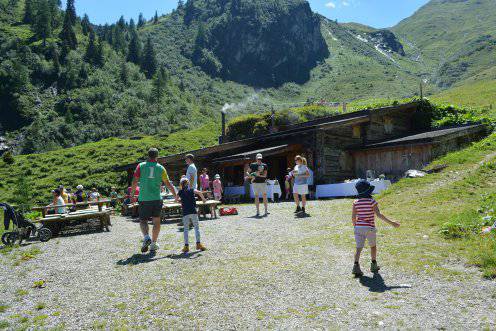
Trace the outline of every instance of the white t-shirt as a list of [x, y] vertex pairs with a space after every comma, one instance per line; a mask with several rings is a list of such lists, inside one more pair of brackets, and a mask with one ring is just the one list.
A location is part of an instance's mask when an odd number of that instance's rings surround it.
[[100, 196], [101, 195], [97, 192], [91, 192], [90, 195], [90, 200], [97, 200]]
[[[65, 203], [62, 197], [60, 195], [57, 199], [57, 202], [55, 206], [64, 206], [65, 204]], [[55, 208], [56, 213], [59, 214], [65, 214], [66, 212], [66, 207], [57, 207], [59, 208]]]
[[186, 176], [191, 182], [191, 177], [193, 177], [193, 182], [191, 183], [190, 181], [190, 188], [197, 190], [198, 186], [197, 169], [194, 163], [193, 163], [188, 166], [186, 174]]
[[307, 174], [308, 168], [306, 165], [300, 164], [302, 165], [296, 165], [294, 169], [293, 173], [295, 177], [295, 185], [306, 185], [307, 183], [307, 177], [303, 177]]

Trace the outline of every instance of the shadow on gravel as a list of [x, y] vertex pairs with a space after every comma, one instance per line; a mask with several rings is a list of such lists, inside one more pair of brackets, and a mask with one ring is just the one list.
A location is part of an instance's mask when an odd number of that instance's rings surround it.
[[166, 256], [166, 258], [177, 260], [175, 259], [195, 259], [201, 257], [200, 251], [195, 251], [195, 252], [176, 254], [171, 254]]
[[244, 217], [247, 219], [259, 219], [257, 220], [262, 219], [264, 218], [263, 216], [259, 216], [253, 215], [255, 216]]
[[373, 277], [363, 276], [360, 277], [359, 280], [362, 285], [369, 288], [369, 291], [381, 293], [395, 289], [402, 288], [410, 288], [410, 286], [390, 286], [386, 285], [384, 280], [380, 274], [378, 273], [374, 273]]
[[121, 266], [128, 265], [137, 265], [139, 264], [152, 262], [160, 260], [166, 258], [165, 256], [157, 258], [155, 258], [156, 254], [157, 253], [151, 253], [147, 254], [135, 254], [130, 257], [126, 259], [122, 259], [116, 262], [117, 265], [123, 265]]
[[298, 213], [300, 214], [296, 214], [295, 217], [296, 218], [301, 219], [306, 218], [310, 218], [311, 216], [310, 214], [306, 213]]

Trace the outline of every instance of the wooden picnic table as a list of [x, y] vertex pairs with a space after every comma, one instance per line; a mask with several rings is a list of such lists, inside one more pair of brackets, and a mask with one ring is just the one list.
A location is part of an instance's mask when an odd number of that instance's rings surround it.
[[86, 209], [91, 206], [98, 206], [98, 211], [103, 211], [103, 207], [104, 205], [108, 208], [112, 200], [110, 199], [103, 199], [101, 200], [84, 202], [70, 203], [64, 205], [54, 206], [37, 206], [32, 208], [33, 211], [41, 211], [43, 217], [46, 217], [47, 213], [47, 209], [48, 210], [64, 207], [67, 208], [71, 208], [75, 207], [77, 211], [78, 210], [82, 209]]
[[109, 231], [109, 226], [111, 226], [110, 217], [111, 209], [103, 210], [93, 210], [90, 209], [86, 210], [81, 210], [64, 214], [52, 214], [42, 218], [34, 221], [36, 223], [41, 223], [45, 227], [50, 229], [55, 236], [66, 226], [75, 221], [86, 221], [94, 219], [98, 219], [100, 223], [100, 229], [103, 230]]
[[[180, 216], [182, 207], [180, 203], [179, 203], [174, 200], [164, 200], [162, 208], [162, 221], [173, 216]], [[210, 212], [212, 218], [217, 218], [217, 214], [216, 212], [217, 206], [222, 202], [215, 200], [208, 200], [204, 203], [203, 201], [197, 201], [196, 203], [199, 209], [199, 213], [206, 219], [206, 214]], [[140, 203], [136, 202], [137, 203], [128, 204], [126, 207], [126, 211], [131, 211], [134, 215]]]

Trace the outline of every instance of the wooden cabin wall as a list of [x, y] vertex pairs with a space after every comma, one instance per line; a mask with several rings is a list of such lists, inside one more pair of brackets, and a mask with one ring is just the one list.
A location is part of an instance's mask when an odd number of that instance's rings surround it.
[[431, 162], [433, 153], [432, 145], [426, 143], [425, 145], [403, 146], [352, 152], [354, 163], [355, 175], [359, 178], [366, 178], [366, 170], [374, 170], [376, 175], [384, 174], [390, 177], [395, 177], [402, 176], [404, 172], [410, 169], [421, 169]]
[[485, 130], [479, 130], [481, 129], [470, 132], [465, 132], [462, 134], [458, 134], [454, 136], [449, 137], [445, 137], [437, 141], [433, 149], [433, 158], [437, 158], [446, 154], [450, 152], [458, 150], [468, 145], [473, 142], [478, 141], [482, 139], [489, 133]]
[[354, 173], [353, 164], [351, 156], [346, 150], [349, 146], [360, 144], [362, 141], [362, 137], [353, 134], [353, 126], [350, 125], [332, 129], [319, 131], [315, 132], [314, 163], [314, 175], [316, 184], [325, 184], [339, 182], [345, 179], [354, 177]]
[[369, 124], [365, 125], [365, 140], [369, 142], [378, 141], [406, 135], [412, 133], [413, 124], [412, 120], [415, 112], [408, 111], [403, 112], [397, 112], [393, 114], [386, 115], [374, 114], [372, 113]]

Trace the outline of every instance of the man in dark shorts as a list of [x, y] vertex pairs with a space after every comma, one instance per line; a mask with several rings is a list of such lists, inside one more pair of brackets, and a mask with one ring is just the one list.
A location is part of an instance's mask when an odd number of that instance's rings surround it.
[[[143, 244], [141, 250], [142, 253], [147, 252], [149, 248], [151, 252], [159, 249], [157, 242], [160, 231], [161, 212], [163, 203], [161, 195], [161, 186], [164, 182], [175, 198], [177, 197], [175, 189], [169, 179], [167, 172], [164, 167], [157, 162], [158, 152], [157, 148], [151, 148], [148, 152], [148, 161], [140, 163], [136, 168], [132, 185], [131, 192], [135, 192], [138, 182], [140, 186], [139, 197], [139, 211], [140, 225], [144, 238]], [[148, 222], [151, 217], [153, 224], [152, 237], [149, 236]]]
[[260, 217], [259, 195], [262, 194], [263, 201], [265, 209], [264, 217], [268, 215], [267, 183], [266, 185], [268, 168], [267, 164], [262, 162], [262, 154], [256, 154], [256, 162], [250, 164], [250, 172], [246, 174], [251, 178], [252, 182], [253, 189], [255, 197], [255, 203], [257, 211], [256, 217]]

